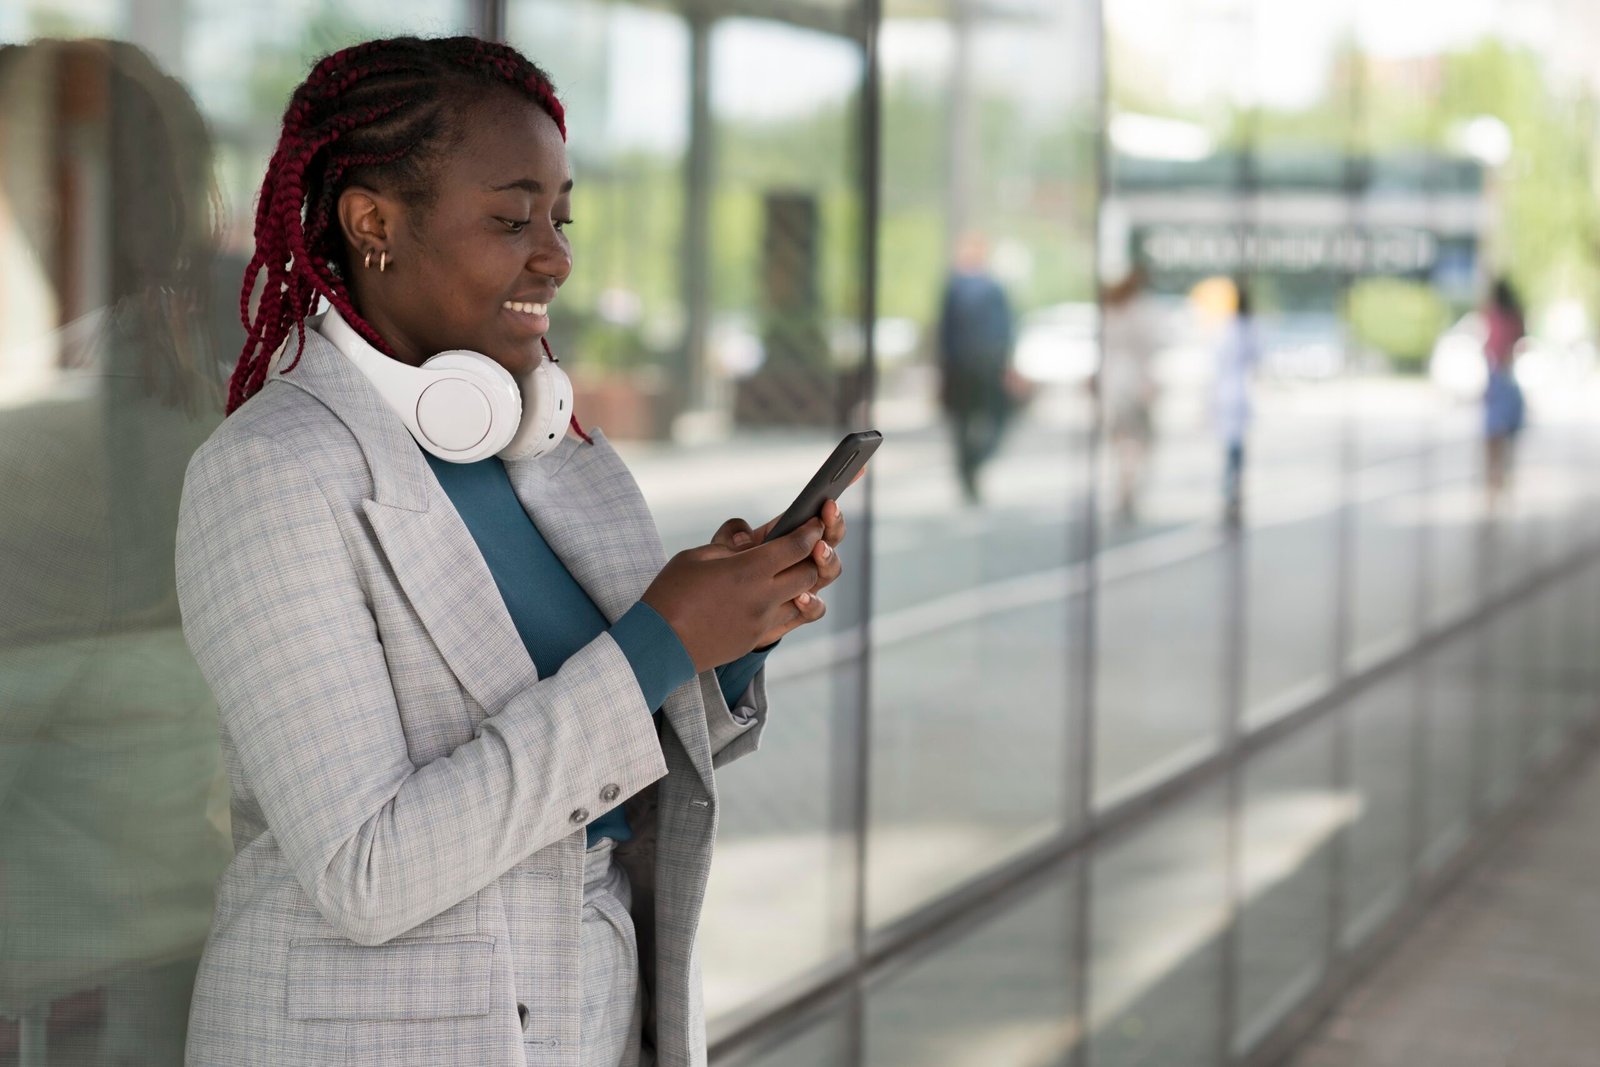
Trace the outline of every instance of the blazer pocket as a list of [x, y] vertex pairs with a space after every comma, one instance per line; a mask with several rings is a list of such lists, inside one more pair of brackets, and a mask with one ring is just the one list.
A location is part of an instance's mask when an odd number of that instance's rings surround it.
[[289, 1018], [301, 1020], [394, 1020], [486, 1016], [490, 1014], [494, 939], [486, 936], [392, 942], [381, 946], [362, 946], [345, 940], [295, 939], [290, 943], [287, 972], [287, 1009]]

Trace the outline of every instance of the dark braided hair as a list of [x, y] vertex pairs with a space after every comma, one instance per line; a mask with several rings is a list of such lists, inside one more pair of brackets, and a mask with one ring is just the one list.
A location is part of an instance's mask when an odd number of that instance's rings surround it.
[[[433, 38], [400, 37], [362, 43], [323, 58], [294, 92], [284, 116], [281, 135], [261, 187], [255, 222], [255, 251], [245, 271], [239, 311], [248, 336], [230, 382], [226, 412], [230, 414], [263, 386], [271, 358], [293, 329], [299, 330], [296, 357], [284, 370], [295, 367], [304, 348], [305, 317], [313, 312], [319, 295], [326, 298], [362, 337], [381, 351], [394, 355], [382, 336], [355, 311], [345, 282], [350, 269], [335, 212], [340, 193], [353, 182], [392, 190], [406, 202], [423, 209], [431, 206], [433, 170], [439, 156], [460, 138], [448, 119], [487, 87], [508, 87], [534, 101], [553, 119], [565, 140], [564, 110], [546, 73], [510, 46], [469, 37]], [[252, 322], [250, 298], [262, 271], [266, 281]]]

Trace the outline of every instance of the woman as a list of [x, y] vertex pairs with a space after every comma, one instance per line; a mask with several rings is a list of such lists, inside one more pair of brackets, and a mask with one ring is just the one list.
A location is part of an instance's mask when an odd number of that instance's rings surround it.
[[1245, 443], [1253, 417], [1250, 382], [1261, 359], [1261, 343], [1253, 317], [1250, 293], [1243, 283], [1235, 284], [1236, 300], [1235, 317], [1227, 327], [1216, 352], [1216, 375], [1213, 400], [1213, 414], [1217, 431], [1224, 446], [1224, 523], [1230, 527], [1238, 527], [1242, 521]]
[[219, 883], [214, 920], [196, 983], [187, 1058], [191, 1064], [692, 1065], [706, 1058], [696, 934], [719, 811], [713, 769], [754, 749], [766, 715], [761, 650], [824, 612], [816, 593], [837, 578], [844, 521], [834, 503], [798, 532], [773, 541], [732, 519], [705, 545], [667, 560], [633, 478], [598, 431], [589, 439], [576, 424], [540, 458], [450, 463], [414, 433], [415, 415], [374, 384], [447, 349], [482, 353], [521, 382], [546, 371], [547, 306], [572, 268], [564, 114], [547, 77], [512, 48], [473, 39], [405, 39], [367, 42], [321, 61], [294, 94], [261, 192], [245, 302], [260, 271], [266, 281], [232, 385], [229, 417], [193, 459], [185, 485], [176, 558], [185, 635], [220, 703], [237, 853]]
[[1525, 332], [1524, 315], [1519, 301], [1508, 280], [1502, 278], [1495, 281], [1484, 316], [1486, 325], [1485, 356], [1487, 363], [1487, 380], [1484, 405], [1486, 452], [1486, 483], [1489, 507], [1496, 507], [1507, 483], [1512, 445], [1524, 422], [1524, 398], [1512, 370], [1515, 351]]

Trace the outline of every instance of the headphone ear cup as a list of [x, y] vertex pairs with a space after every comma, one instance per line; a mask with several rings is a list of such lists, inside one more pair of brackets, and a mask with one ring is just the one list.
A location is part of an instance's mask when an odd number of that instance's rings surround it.
[[523, 421], [516, 435], [498, 454], [506, 461], [537, 459], [554, 450], [564, 438], [572, 416], [573, 402], [573, 387], [570, 379], [563, 369], [551, 359], [544, 359], [531, 371], [516, 378], [523, 395]]
[[522, 418], [522, 399], [515, 378], [491, 358], [471, 351], [445, 351], [426, 360], [420, 369], [429, 379], [416, 397], [416, 422], [423, 435], [448, 459], [458, 462], [472, 462], [497, 454], [515, 435]]

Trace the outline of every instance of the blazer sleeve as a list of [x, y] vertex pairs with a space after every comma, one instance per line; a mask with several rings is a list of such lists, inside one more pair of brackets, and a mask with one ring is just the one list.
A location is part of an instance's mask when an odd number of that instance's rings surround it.
[[601, 812], [614, 784], [628, 797], [667, 773], [652, 717], [626, 657], [607, 633], [576, 652], [557, 673], [528, 687], [482, 721], [471, 741], [420, 767], [409, 756], [377, 624], [345, 541], [347, 536], [315, 478], [293, 454], [265, 435], [239, 435], [207, 443], [190, 464], [181, 502], [176, 551], [177, 583], [185, 637], [218, 701], [224, 729], [235, 750], [243, 789], [253, 796], [300, 884], [337, 932], [363, 945], [382, 944], [469, 897], [529, 855], [584, 828], [589, 814]]
[[726, 697], [714, 670], [700, 674], [701, 693], [706, 713], [710, 746], [713, 757], [713, 767], [718, 769], [757, 750], [768, 720], [768, 703], [766, 689], [766, 668], [764, 664], [743, 692], [731, 705]]

